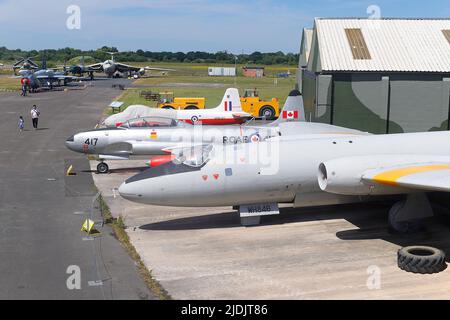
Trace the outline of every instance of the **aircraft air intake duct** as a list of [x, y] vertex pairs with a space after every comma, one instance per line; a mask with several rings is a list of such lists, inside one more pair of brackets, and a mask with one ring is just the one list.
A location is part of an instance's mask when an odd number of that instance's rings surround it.
[[403, 188], [380, 184], [365, 180], [364, 175], [374, 169], [385, 166], [390, 161], [384, 157], [380, 158], [374, 157], [372, 158], [363, 156], [359, 157], [339, 158], [320, 163], [318, 170], [318, 183], [321, 190], [326, 192], [343, 195], [387, 195], [405, 193], [405, 189]]

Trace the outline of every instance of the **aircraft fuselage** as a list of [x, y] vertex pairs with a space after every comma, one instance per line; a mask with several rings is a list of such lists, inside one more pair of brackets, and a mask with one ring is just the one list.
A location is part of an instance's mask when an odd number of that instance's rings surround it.
[[[409, 161], [415, 157], [422, 157], [426, 159], [440, 157], [443, 162], [450, 162], [450, 132], [428, 132], [419, 133], [384, 135], [348, 135], [342, 134], [312, 135], [281, 137], [279, 141], [268, 141], [259, 143], [225, 147], [214, 147], [206, 162], [200, 166], [192, 166], [182, 163], [168, 163], [146, 171], [128, 179], [119, 189], [120, 194], [125, 198], [132, 201], [156, 205], [177, 206], [219, 206], [268, 203], [294, 203], [298, 206], [328, 205], [365, 200], [365, 196], [339, 195], [322, 191], [318, 183], [319, 165], [325, 161], [346, 157], [361, 157], [374, 160], [378, 155], [401, 157]], [[385, 194], [401, 194], [404, 190], [387, 187], [381, 191]], [[352, 166], [355, 162], [349, 162], [347, 166]], [[337, 173], [329, 172], [330, 176]]]

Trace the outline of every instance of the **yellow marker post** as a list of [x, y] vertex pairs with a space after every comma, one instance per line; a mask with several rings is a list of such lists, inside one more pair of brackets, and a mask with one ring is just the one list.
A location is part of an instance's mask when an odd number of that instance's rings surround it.
[[73, 165], [70, 165], [66, 172], [66, 176], [72, 176], [77, 174], [73, 172]]
[[94, 228], [95, 222], [90, 219], [86, 219], [82, 226], [81, 231], [83, 231], [90, 235], [93, 233], [100, 233]]

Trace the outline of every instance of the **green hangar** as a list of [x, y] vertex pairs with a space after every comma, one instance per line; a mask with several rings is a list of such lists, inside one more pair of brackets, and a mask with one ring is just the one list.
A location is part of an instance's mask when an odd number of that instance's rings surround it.
[[394, 133], [445, 130], [449, 130], [450, 98], [450, 19], [396, 19], [316, 18], [313, 29], [303, 29], [297, 83], [303, 94], [306, 117], [309, 120], [353, 128], [374, 133]]

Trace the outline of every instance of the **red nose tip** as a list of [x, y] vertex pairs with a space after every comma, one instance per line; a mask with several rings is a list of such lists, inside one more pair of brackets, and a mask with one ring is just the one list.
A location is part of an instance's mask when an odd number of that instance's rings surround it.
[[172, 155], [166, 155], [156, 156], [149, 160], [148, 163], [147, 163], [149, 167], [156, 167], [169, 162], [176, 158], [175, 157], [175, 156], [171, 154]]

